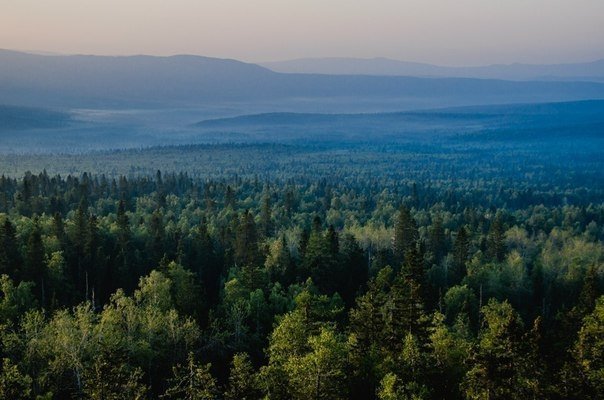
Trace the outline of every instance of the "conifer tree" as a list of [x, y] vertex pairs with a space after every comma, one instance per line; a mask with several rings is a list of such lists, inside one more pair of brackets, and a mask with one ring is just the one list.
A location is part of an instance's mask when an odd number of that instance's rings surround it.
[[443, 222], [441, 216], [435, 217], [432, 225], [430, 231], [429, 243], [430, 247], [429, 247], [434, 256], [437, 263], [441, 261], [446, 252], [447, 248], [446, 243], [445, 232], [443, 226]]
[[401, 206], [396, 220], [395, 227], [393, 248], [395, 259], [397, 263], [402, 263], [404, 260], [406, 252], [414, 247], [418, 238], [417, 224], [411, 215], [409, 209], [404, 206]]
[[256, 375], [249, 357], [246, 353], [237, 353], [233, 358], [231, 366], [227, 388], [225, 395], [225, 400], [253, 400], [260, 399], [261, 395], [258, 386]]
[[499, 303], [492, 298], [487, 305], [482, 308], [485, 325], [480, 334], [479, 342], [470, 357], [472, 367], [467, 373], [463, 383], [464, 394], [467, 399], [501, 399], [526, 398], [527, 390], [527, 377], [531, 374], [526, 361], [526, 352], [522, 329], [522, 322], [520, 317], [508, 302]]
[[21, 257], [18, 248], [18, 244], [16, 236], [16, 229], [7, 217], [5, 217], [0, 219], [0, 274], [7, 274], [14, 278], [20, 273], [21, 265]]
[[167, 399], [192, 400], [214, 400], [219, 398], [219, 393], [217, 381], [212, 375], [210, 370], [211, 366], [210, 364], [201, 365], [197, 364], [192, 353], [188, 356], [186, 365], [178, 365], [173, 368], [173, 376], [170, 380], [170, 386], [162, 397]]
[[466, 275], [466, 264], [469, 254], [469, 250], [470, 244], [468, 232], [466, 228], [463, 225], [459, 230], [456, 237], [453, 250], [453, 254], [454, 266], [455, 270], [452, 276], [451, 284], [456, 284], [460, 282], [462, 278]]
[[501, 213], [498, 211], [495, 217], [491, 224], [488, 235], [487, 240], [487, 252], [490, 257], [499, 262], [503, 261], [505, 257], [506, 251], [503, 222], [503, 218]]
[[267, 190], [263, 196], [262, 201], [260, 213], [260, 232], [263, 237], [267, 237], [271, 236], [273, 229], [272, 217], [271, 208], [271, 199], [270, 192]]
[[26, 251], [22, 279], [25, 281], [35, 282], [35, 290], [36, 296], [42, 305], [46, 305], [45, 292], [46, 288], [45, 284], [47, 272], [46, 267], [45, 249], [42, 240], [42, 234], [38, 217], [34, 217], [33, 227], [27, 239]]
[[236, 230], [234, 258], [235, 263], [239, 266], [252, 266], [257, 267], [260, 260], [260, 256], [258, 246], [258, 239], [255, 222], [253, 216], [248, 209], [241, 216]]
[[576, 368], [579, 368], [588, 386], [583, 389], [586, 396], [590, 398], [604, 398], [604, 296], [600, 296], [596, 301], [594, 310], [583, 319], [583, 324], [579, 332], [577, 341], [574, 347], [574, 356], [577, 362]]

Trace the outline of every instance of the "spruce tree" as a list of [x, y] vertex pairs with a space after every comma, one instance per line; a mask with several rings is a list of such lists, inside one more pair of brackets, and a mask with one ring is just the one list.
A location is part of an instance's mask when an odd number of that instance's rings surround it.
[[260, 399], [261, 395], [258, 386], [256, 375], [249, 357], [246, 353], [237, 353], [233, 358], [231, 366], [227, 388], [224, 396], [226, 400], [253, 400]]
[[415, 246], [418, 236], [417, 224], [411, 215], [409, 209], [404, 206], [400, 206], [399, 213], [395, 225], [393, 249], [396, 263], [402, 263], [404, 260], [406, 252]]
[[14, 278], [18, 276], [20, 272], [22, 261], [18, 248], [18, 244], [16, 236], [16, 229], [7, 217], [5, 217], [0, 220], [0, 274], [7, 274]]
[[466, 228], [463, 225], [459, 230], [456, 237], [453, 250], [453, 255], [454, 265], [456, 269], [455, 278], [461, 279], [465, 274], [466, 263], [469, 255], [469, 250], [470, 244], [468, 232]]
[[42, 305], [46, 305], [45, 292], [45, 282], [47, 273], [46, 268], [45, 250], [42, 240], [42, 234], [38, 217], [36, 216], [33, 221], [33, 227], [27, 239], [26, 251], [22, 276], [22, 280], [27, 281], [34, 282], [36, 286], [35, 289], [36, 296]]
[[506, 253], [506, 249], [504, 233], [503, 218], [501, 213], [498, 211], [495, 217], [491, 224], [487, 238], [487, 252], [490, 257], [496, 261], [501, 262], [504, 260]]
[[443, 226], [443, 222], [441, 217], [437, 215], [434, 219], [430, 232], [429, 241], [430, 249], [434, 256], [437, 263], [441, 261], [447, 250], [446, 242], [445, 233]]

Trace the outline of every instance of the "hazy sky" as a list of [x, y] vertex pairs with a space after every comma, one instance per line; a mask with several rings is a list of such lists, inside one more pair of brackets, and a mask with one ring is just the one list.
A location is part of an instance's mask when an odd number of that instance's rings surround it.
[[422, 61], [450, 65], [468, 65], [517, 62], [550, 63], [593, 60], [604, 57], [604, 0], [213, 0], [0, 0], [0, 48], [32, 50], [65, 53], [106, 54], [149, 54], [166, 55], [187, 53], [255, 61], [266, 61], [305, 57], [347, 56], [356, 57], [387, 57], [411, 61]]

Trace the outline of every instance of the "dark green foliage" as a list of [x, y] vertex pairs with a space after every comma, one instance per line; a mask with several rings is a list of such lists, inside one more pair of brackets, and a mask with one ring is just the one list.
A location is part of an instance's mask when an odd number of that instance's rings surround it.
[[0, 335], [2, 368], [1, 391], [12, 397], [96, 398], [324, 399], [475, 398], [598, 398], [601, 394], [601, 302], [604, 265], [602, 190], [596, 184], [590, 189], [580, 178], [570, 183], [564, 176], [536, 177], [541, 186], [523, 180], [505, 187], [501, 178], [484, 171], [481, 181], [461, 179], [456, 183], [440, 168], [441, 180], [403, 179], [385, 169], [376, 177], [337, 170], [331, 178], [313, 179], [315, 172], [296, 178], [261, 181], [253, 175], [193, 178], [186, 174], [160, 173], [116, 178], [100, 175], [56, 177], [28, 174], [21, 179], [0, 178], [4, 214], [0, 214]]
[[21, 257], [18, 250], [18, 243], [16, 237], [16, 232], [15, 228], [8, 218], [6, 216], [0, 220], [0, 270], [2, 274], [7, 274], [16, 275], [20, 273], [21, 263]]
[[490, 226], [487, 241], [487, 252], [489, 256], [499, 262], [503, 261], [505, 256], [506, 250], [504, 239], [504, 230], [502, 217], [501, 213], [497, 213], [494, 218]]
[[459, 230], [456, 237], [453, 250], [453, 270], [451, 274], [452, 278], [450, 282], [452, 284], [459, 283], [466, 273], [466, 264], [470, 251], [469, 244], [470, 246], [470, 240], [467, 229], [463, 225]]
[[45, 293], [45, 279], [47, 274], [46, 267], [46, 262], [44, 246], [42, 242], [42, 232], [39, 224], [39, 220], [36, 216], [33, 220], [33, 226], [28, 237], [26, 248], [27, 250], [24, 259], [24, 264], [23, 271], [20, 278], [24, 281], [34, 282], [36, 296], [41, 303], [42, 304], [46, 304]]
[[400, 206], [399, 213], [395, 225], [393, 250], [396, 261], [400, 264], [404, 260], [407, 252], [415, 248], [417, 239], [418, 239], [417, 225], [411, 214], [409, 209], [404, 206]]

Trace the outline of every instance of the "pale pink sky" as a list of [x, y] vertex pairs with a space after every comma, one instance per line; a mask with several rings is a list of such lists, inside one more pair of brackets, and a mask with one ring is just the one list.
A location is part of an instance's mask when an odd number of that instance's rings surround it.
[[186, 53], [238, 59], [255, 62], [307, 57], [384, 57], [449, 65], [469, 65], [518, 62], [551, 63], [593, 60], [604, 57], [604, 0], [214, 0], [0, 0], [0, 48], [64, 53], [107, 54], [143, 54], [166, 55]]

